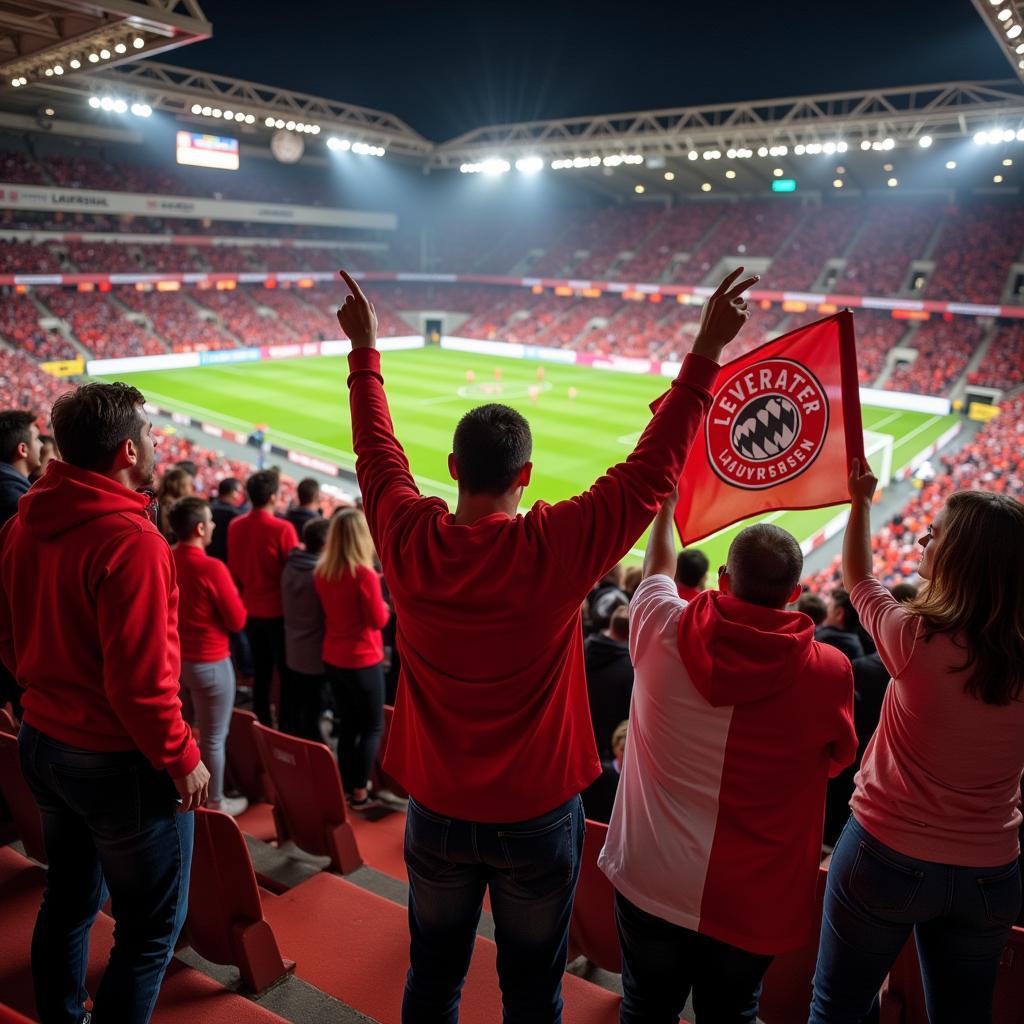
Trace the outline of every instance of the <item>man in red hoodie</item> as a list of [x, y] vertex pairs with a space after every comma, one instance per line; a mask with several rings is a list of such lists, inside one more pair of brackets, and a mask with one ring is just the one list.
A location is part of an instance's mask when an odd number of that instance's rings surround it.
[[704, 590], [688, 603], [679, 598], [673, 577], [675, 495], [664, 503], [650, 531], [642, 581], [632, 600], [630, 648], [635, 670], [629, 738], [607, 839], [599, 863], [616, 888], [616, 913], [623, 958], [622, 1024], [666, 1024], [677, 1021], [692, 987], [698, 1020], [756, 1021], [761, 981], [774, 955], [803, 946], [814, 933], [813, 903], [821, 850], [826, 782], [852, 761], [858, 745], [853, 721], [853, 680], [849, 662], [833, 648], [815, 641], [811, 618], [784, 608], [799, 596], [803, 558], [793, 536], [769, 523], [747, 527], [733, 539], [716, 591]]
[[352, 344], [349, 381], [353, 440], [364, 507], [395, 609], [402, 669], [384, 768], [411, 793], [405, 846], [410, 885], [411, 964], [406, 983], [403, 1022], [455, 1022], [485, 892], [490, 889], [506, 1024], [560, 1022], [568, 927], [584, 836], [580, 794], [601, 772], [589, 716], [579, 608], [594, 584], [631, 548], [676, 482], [711, 396], [721, 351], [748, 319], [740, 268], [726, 278], [708, 301], [694, 346], [632, 454], [581, 495], [554, 505], [538, 502], [525, 516], [517, 513], [532, 470], [529, 425], [514, 409], [494, 404], [469, 411], [456, 428], [449, 468], [460, 489], [454, 514], [440, 498], [421, 497], [392, 427], [376, 347], [376, 313], [350, 276], [341, 272], [352, 293], [337, 315]]
[[47, 884], [32, 940], [32, 964], [37, 1010], [44, 1022], [82, 1022], [90, 927], [109, 890], [117, 929], [110, 960], [93, 1002], [96, 1020], [148, 1022], [186, 913], [194, 818], [188, 813], [204, 801], [209, 777], [182, 713], [179, 697], [178, 594], [170, 549], [146, 514], [151, 498], [137, 490], [152, 483], [155, 458], [152, 431], [139, 391], [124, 384], [91, 383], [56, 400], [52, 412], [53, 430], [62, 455], [22, 500], [18, 512], [0, 533], [0, 656], [24, 689], [24, 721], [19, 735], [22, 769], [40, 807], [48, 862]]

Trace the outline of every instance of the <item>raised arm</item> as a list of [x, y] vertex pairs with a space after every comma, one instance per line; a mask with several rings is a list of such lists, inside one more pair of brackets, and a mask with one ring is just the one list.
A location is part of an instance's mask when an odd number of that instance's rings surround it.
[[674, 513], [678, 498], [678, 490], [673, 490], [661, 505], [649, 532], [643, 567], [643, 579], [655, 575], [665, 575], [673, 578], [676, 562]]
[[348, 273], [339, 271], [351, 293], [337, 312], [339, 324], [352, 343], [348, 381], [353, 441], [353, 447], [357, 457], [356, 472], [362, 495], [364, 512], [378, 550], [386, 550], [385, 534], [402, 508], [421, 497], [411, 473], [406, 455], [395, 435], [380, 370], [380, 355], [376, 348], [377, 317], [374, 307]]
[[861, 466], [859, 460], [853, 459], [848, 482], [851, 503], [851, 507], [844, 537], [842, 563], [844, 586], [850, 592], [861, 581], [872, 578], [872, 552], [870, 534], [870, 506], [878, 482], [868, 465]]
[[741, 293], [758, 280], [756, 276], [737, 282], [744, 270], [741, 266], [725, 278], [705, 304], [698, 334], [692, 350], [628, 459], [613, 467], [586, 492], [544, 510], [545, 532], [565, 579], [575, 587], [591, 585], [626, 554], [678, 483], [685, 460], [710, 402], [722, 352], [751, 316]]

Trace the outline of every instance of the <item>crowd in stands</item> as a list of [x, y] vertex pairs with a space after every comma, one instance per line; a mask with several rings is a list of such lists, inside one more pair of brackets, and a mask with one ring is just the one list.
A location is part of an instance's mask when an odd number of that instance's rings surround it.
[[903, 291], [912, 260], [923, 256], [928, 242], [941, 216], [941, 210], [935, 205], [905, 205], [890, 207], [887, 203], [871, 206], [863, 219], [859, 235], [833, 288], [839, 294], [861, 295], [868, 294], [895, 295]]
[[861, 211], [858, 207], [845, 204], [832, 204], [808, 210], [798, 230], [782, 248], [771, 266], [772, 279], [780, 286], [798, 290], [810, 290], [822, 275], [827, 259], [843, 256], [862, 221]]
[[885, 389], [931, 395], [946, 395], [952, 385], [958, 381], [965, 369], [969, 360], [987, 330], [977, 320], [946, 316], [921, 323], [907, 340], [907, 344], [919, 353], [913, 363], [898, 365], [886, 382]]
[[988, 348], [979, 366], [969, 376], [969, 383], [1001, 389], [1014, 388], [1024, 382], [1024, 328], [1019, 320], [1001, 324], [995, 329]]
[[43, 328], [39, 322], [44, 313], [27, 296], [0, 302], [0, 338], [40, 361], [71, 359], [78, 354], [73, 345], [57, 331]]
[[226, 349], [237, 347], [238, 339], [231, 334], [213, 317], [201, 317], [201, 308], [188, 294], [180, 292], [140, 291], [129, 288], [118, 290], [118, 300], [134, 312], [145, 315], [157, 336], [166, 340], [172, 351], [185, 352], [189, 351]]

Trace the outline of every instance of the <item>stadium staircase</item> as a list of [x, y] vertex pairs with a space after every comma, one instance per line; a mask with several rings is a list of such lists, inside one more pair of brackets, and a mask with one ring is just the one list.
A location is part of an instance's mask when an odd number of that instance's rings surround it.
[[91, 359], [93, 355], [89, 349], [76, 338], [70, 323], [53, 312], [44, 302], [36, 291], [31, 291], [26, 294], [39, 313], [40, 317], [40, 326], [44, 326], [44, 321], [50, 321], [51, 325], [48, 329], [52, 330], [65, 340], [85, 360]]
[[887, 353], [881, 370], [878, 376], [870, 386], [877, 389], [883, 389], [897, 367], [899, 361], [896, 349], [915, 349], [913, 341], [919, 326], [915, 323], [911, 323], [905, 333], [892, 345]]

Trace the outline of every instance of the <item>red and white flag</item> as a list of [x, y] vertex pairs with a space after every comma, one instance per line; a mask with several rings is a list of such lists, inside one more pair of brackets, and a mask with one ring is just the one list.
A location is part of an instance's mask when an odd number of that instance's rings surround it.
[[852, 458], [865, 462], [852, 312], [845, 310], [772, 340], [722, 367], [701, 436], [695, 441], [682, 472], [675, 520], [684, 545], [689, 545], [743, 519], [775, 510], [814, 509], [848, 502], [847, 479]]

